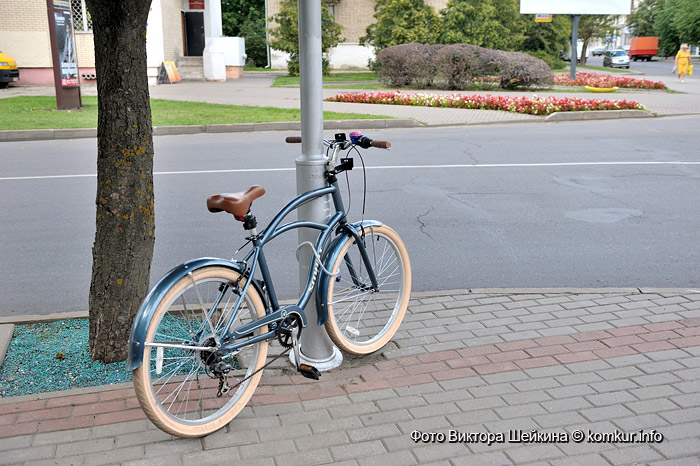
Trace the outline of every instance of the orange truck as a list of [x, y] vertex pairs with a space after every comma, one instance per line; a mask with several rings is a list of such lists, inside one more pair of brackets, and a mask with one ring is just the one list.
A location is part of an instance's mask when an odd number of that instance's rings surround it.
[[631, 40], [629, 52], [628, 54], [631, 60], [637, 61], [638, 60], [644, 60], [651, 61], [652, 56], [658, 55], [658, 37], [638, 37]]

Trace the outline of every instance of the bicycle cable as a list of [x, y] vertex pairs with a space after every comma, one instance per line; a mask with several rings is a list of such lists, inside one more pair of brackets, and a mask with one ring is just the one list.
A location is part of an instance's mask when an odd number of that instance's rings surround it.
[[316, 249], [314, 244], [309, 241], [305, 241], [297, 246], [296, 253], [297, 261], [299, 261], [299, 251], [302, 246], [309, 246], [313, 253], [316, 261], [323, 271], [332, 277], [338, 276], [340, 272], [336, 273], [332, 273], [325, 268], [319, 255]]
[[359, 150], [354, 145], [353, 148], [360, 158], [362, 164], [363, 170], [363, 194], [362, 215], [362, 219], [364, 222], [364, 218], [366, 210], [367, 188], [366, 168], [363, 157]]

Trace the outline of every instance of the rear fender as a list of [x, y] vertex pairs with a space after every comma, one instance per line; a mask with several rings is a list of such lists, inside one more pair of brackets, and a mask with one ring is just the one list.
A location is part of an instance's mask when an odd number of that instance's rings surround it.
[[[381, 222], [373, 220], [368, 220], [351, 224], [347, 224], [332, 241], [323, 258], [323, 264], [326, 270], [331, 271], [331, 268], [337, 259], [345, 242], [352, 236], [361, 234], [363, 228], [383, 226]], [[320, 275], [315, 292], [315, 297], [317, 313], [317, 323], [320, 327], [328, 320], [327, 291], [330, 280], [335, 279], [323, 270], [321, 270]], [[352, 232], [347, 230], [352, 229]]]
[[[148, 326], [152, 319], [158, 304], [174, 284], [189, 273], [207, 266], [219, 266], [231, 269], [243, 275], [242, 267], [238, 264], [224, 259], [212, 258], [199, 258], [179, 265], [168, 272], [151, 290], [141, 305], [137, 313], [132, 326], [129, 342], [127, 365], [126, 369], [132, 371], [142, 364], [145, 340]], [[257, 281], [253, 280], [251, 284], [260, 296], [266, 309], [267, 307], [264, 293]]]

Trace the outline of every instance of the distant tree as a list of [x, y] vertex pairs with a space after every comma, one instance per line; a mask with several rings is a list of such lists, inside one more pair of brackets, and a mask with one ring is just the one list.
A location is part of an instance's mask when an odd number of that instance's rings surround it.
[[655, 36], [657, 35], [655, 26], [658, 13], [664, 0], [644, 0], [635, 8], [627, 18], [627, 24], [630, 30], [635, 37], [642, 37]]
[[[582, 15], [579, 22], [578, 33], [578, 38], [583, 41], [581, 56], [581, 63], [583, 66], [586, 62], [586, 57], [588, 45], [593, 38], [605, 38], [607, 33], [614, 28], [615, 16], [591, 15]], [[576, 59], [576, 51], [572, 51], [571, 56], [572, 61]]]
[[[280, 4], [280, 11], [271, 19], [278, 24], [269, 31], [272, 38], [270, 45], [276, 49], [291, 54], [288, 63], [288, 73], [293, 76], [299, 74], [299, 41], [297, 0], [283, 0]], [[321, 27], [322, 31], [322, 50], [325, 55], [341, 41], [342, 27], [335, 22], [328, 5], [322, 1]], [[324, 55], [323, 60], [323, 73], [327, 74], [331, 71], [328, 59]]]
[[656, 33], [659, 37], [659, 54], [665, 56], [673, 56], [679, 48], [682, 41], [676, 18], [677, 16], [680, 2], [676, 0], [662, 0], [656, 16], [655, 29]]
[[501, 50], [519, 50], [524, 40], [526, 27], [524, 18], [519, 12], [519, 0], [450, 0], [445, 9], [441, 12], [442, 24], [440, 42], [445, 44], [456, 43], [464, 43]]
[[153, 161], [154, 153], [146, 55], [146, 26], [151, 0], [85, 0], [92, 19], [98, 94], [96, 227], [89, 301], [89, 351], [92, 359], [108, 363], [126, 360], [129, 333], [135, 315], [149, 288], [149, 276], [155, 236], [153, 173]]
[[439, 37], [440, 25], [439, 17], [431, 7], [425, 4], [423, 0], [376, 0], [374, 17], [376, 21], [366, 29], [366, 35], [360, 39], [360, 44], [370, 44], [378, 51], [391, 46], [409, 43], [434, 44]]
[[245, 40], [245, 52], [249, 59], [253, 61], [256, 66], [265, 66], [267, 63], [267, 46], [265, 28], [265, 0], [221, 0], [222, 14], [222, 20], [223, 32], [225, 36], [234, 37], [243, 37]]
[[629, 26], [635, 36], [658, 36], [660, 53], [665, 56], [673, 55], [678, 50], [681, 43], [700, 43], [700, 11], [697, 0], [644, 0], [628, 18]]
[[682, 43], [683, 42], [695, 44], [700, 44], [700, 5], [697, 0], [675, 0], [674, 2], [674, 21]]
[[539, 23], [534, 21], [534, 15], [529, 15], [525, 17], [525, 37], [522, 43], [520, 50], [531, 54], [546, 61], [553, 68], [557, 68], [564, 65], [559, 58], [560, 52], [569, 49], [572, 24], [569, 15], [554, 15], [552, 22], [546, 23], [545, 22]]

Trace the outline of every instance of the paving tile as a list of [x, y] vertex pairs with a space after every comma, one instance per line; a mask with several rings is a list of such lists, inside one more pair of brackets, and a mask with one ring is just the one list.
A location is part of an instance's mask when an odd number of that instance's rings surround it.
[[514, 448], [510, 448], [507, 452], [508, 456], [517, 464], [521, 464], [537, 460], [555, 459], [562, 457], [562, 451], [556, 445], [548, 444], [535, 444]]
[[648, 445], [637, 446], [625, 447], [614, 450], [603, 452], [602, 455], [614, 465], [623, 464], [637, 464], [664, 459], [658, 452]]
[[667, 441], [655, 445], [655, 448], [666, 458], [690, 457], [695, 456], [697, 461], [697, 457], [700, 456], [700, 438], [696, 438]]
[[465, 446], [461, 444], [454, 444], [446, 443], [444, 444], [437, 444], [433, 445], [419, 446], [413, 449], [413, 453], [418, 460], [418, 464], [425, 464], [429, 462], [456, 457], [465, 456], [469, 454], [469, 452]]
[[356, 443], [345, 445], [334, 446], [330, 448], [332, 456], [336, 460], [344, 460], [364, 458], [364, 457], [381, 455], [387, 452], [381, 441], [376, 441], [371, 441]]
[[628, 409], [619, 405], [615, 405], [613, 406], [608, 406], [581, 410], [580, 413], [589, 420], [593, 422], [604, 420], [608, 420], [620, 418], [632, 415], [633, 413]]

